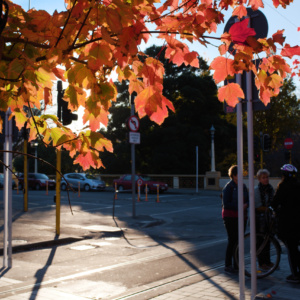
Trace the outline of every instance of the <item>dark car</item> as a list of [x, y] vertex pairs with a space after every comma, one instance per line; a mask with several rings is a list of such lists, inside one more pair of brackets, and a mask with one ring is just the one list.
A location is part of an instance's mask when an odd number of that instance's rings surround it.
[[[0, 173], [0, 188], [2, 189], [4, 186], [4, 174], [2, 173]], [[16, 184], [14, 180], [12, 178], [12, 188], [13, 190], [16, 186]]]
[[[159, 191], [160, 193], [164, 192], [168, 190], [168, 186], [166, 183], [152, 180], [149, 176], [143, 175], [136, 175], [135, 177], [136, 187], [137, 190], [138, 184], [140, 184], [141, 191], [144, 192], [146, 191], [146, 185], [147, 187], [147, 192], [157, 192], [157, 188], [159, 185]], [[116, 186], [119, 191], [127, 190], [131, 190], [132, 188], [132, 176], [131, 174], [127, 174], [122, 176], [118, 179], [113, 180], [114, 187], [115, 189]]]
[[[105, 182], [101, 180], [101, 178], [90, 174], [80, 173], [67, 173], [69, 174], [64, 174], [64, 176], [67, 181], [71, 186], [72, 188], [77, 189], [80, 185], [80, 189], [86, 191], [95, 190], [102, 191], [104, 190], [106, 186]], [[61, 190], [66, 190], [67, 188], [67, 184], [63, 177], [61, 183]]]
[[[38, 190], [42, 189], [46, 189], [47, 183], [49, 189], [55, 189], [56, 185], [56, 181], [54, 180], [49, 179], [49, 178], [46, 174], [40, 173], [28, 173], [28, 188], [30, 188]], [[19, 190], [23, 189], [24, 185], [24, 174], [22, 174], [18, 176], [19, 181], [18, 186]]]

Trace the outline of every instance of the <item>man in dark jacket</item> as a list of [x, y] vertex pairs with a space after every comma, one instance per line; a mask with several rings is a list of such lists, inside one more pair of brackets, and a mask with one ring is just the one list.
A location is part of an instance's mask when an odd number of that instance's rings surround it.
[[[237, 164], [229, 168], [228, 174], [231, 179], [224, 188], [222, 192], [222, 205], [223, 203], [222, 215], [223, 221], [227, 232], [228, 238], [228, 242], [226, 250], [225, 263], [225, 272], [229, 274], [233, 274], [238, 272], [238, 268], [234, 256], [235, 255], [234, 251], [238, 241], [238, 187], [237, 183], [238, 179], [237, 169], [238, 171]], [[244, 216], [246, 221], [247, 215], [247, 210], [249, 203], [247, 186], [243, 185], [244, 208]]]
[[284, 243], [288, 251], [289, 263], [292, 274], [286, 278], [287, 282], [300, 283], [300, 254], [298, 247], [300, 240], [300, 186], [296, 177], [297, 169], [293, 165], [287, 164], [281, 168], [282, 172], [282, 179], [277, 188], [272, 205], [277, 214], [278, 220], [278, 236]]

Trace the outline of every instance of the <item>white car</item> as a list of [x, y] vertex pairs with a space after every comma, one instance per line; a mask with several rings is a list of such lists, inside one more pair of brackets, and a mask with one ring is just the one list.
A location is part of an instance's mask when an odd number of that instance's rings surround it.
[[93, 175], [89, 174], [81, 173], [67, 173], [69, 174], [64, 174], [65, 179], [68, 181], [66, 182], [62, 177], [61, 184], [61, 190], [65, 191], [67, 188], [67, 182], [70, 183], [69, 184], [72, 188], [77, 190], [79, 187], [81, 190], [88, 191], [95, 190], [99, 191], [103, 191], [106, 187], [105, 182], [100, 179], [102, 178], [98, 178]]

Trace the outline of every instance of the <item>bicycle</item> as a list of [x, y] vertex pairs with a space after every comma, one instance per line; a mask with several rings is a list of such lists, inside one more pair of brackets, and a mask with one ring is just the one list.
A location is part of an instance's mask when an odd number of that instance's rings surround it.
[[[264, 233], [258, 232], [256, 234], [256, 265], [257, 275], [256, 273], [258, 279], [263, 278], [273, 273], [279, 266], [282, 249], [278, 240], [275, 236], [275, 232], [276, 216], [274, 211], [270, 206], [265, 214], [266, 222]], [[246, 233], [244, 236], [244, 253], [245, 271], [245, 275], [251, 278], [251, 266], [250, 243], [250, 233]], [[260, 265], [259, 263], [265, 256], [270, 257], [271, 264], [267, 265]], [[235, 253], [235, 259], [238, 266], [239, 248], [237, 243]]]

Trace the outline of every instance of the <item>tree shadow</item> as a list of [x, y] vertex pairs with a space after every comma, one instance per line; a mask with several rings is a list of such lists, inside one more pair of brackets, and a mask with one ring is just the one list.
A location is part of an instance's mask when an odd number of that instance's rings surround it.
[[[49, 267], [50, 267], [54, 259], [56, 251], [58, 247], [59, 246], [53, 246], [51, 249], [49, 256], [44, 267], [40, 269], [37, 270], [34, 276], [36, 279], [34, 286], [34, 287], [31, 292], [30, 298], [28, 299], [32, 300], [36, 299], [38, 294], [39, 288], [40, 290], [41, 285]], [[59, 235], [55, 235], [54, 240], [58, 240], [59, 239]]]

